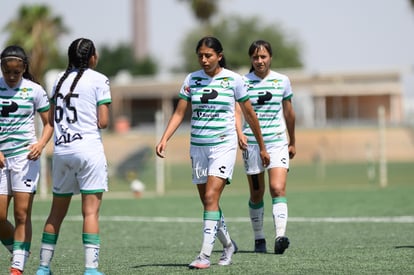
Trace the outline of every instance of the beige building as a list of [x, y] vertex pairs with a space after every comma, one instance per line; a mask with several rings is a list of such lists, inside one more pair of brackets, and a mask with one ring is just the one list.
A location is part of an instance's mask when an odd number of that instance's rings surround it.
[[[402, 104], [403, 85], [401, 73], [397, 71], [387, 71], [356, 73], [340, 73], [314, 74], [297, 71], [285, 71], [284, 73], [289, 76], [294, 92], [294, 97], [293, 101], [297, 115], [297, 126], [306, 128], [345, 125], [372, 124], [378, 122], [378, 107], [383, 106], [385, 110], [385, 121], [389, 124], [399, 125], [403, 120], [404, 111]], [[184, 77], [180, 75], [164, 79], [151, 78], [133, 79], [122, 84], [114, 80], [112, 86], [112, 95], [113, 99], [112, 110], [112, 120], [114, 124], [127, 122], [132, 127], [155, 124], [155, 112], [161, 111], [167, 120], [171, 114], [178, 99], [178, 93]]]

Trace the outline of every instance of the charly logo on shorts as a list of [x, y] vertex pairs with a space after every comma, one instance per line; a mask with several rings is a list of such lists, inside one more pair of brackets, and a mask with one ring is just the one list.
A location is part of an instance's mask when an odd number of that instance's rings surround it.
[[26, 186], [27, 187], [31, 187], [32, 185], [32, 180], [30, 179], [26, 179], [24, 182], [24, 183]]
[[219, 169], [220, 173], [224, 174], [226, 169], [226, 166], [223, 166], [219, 167]]

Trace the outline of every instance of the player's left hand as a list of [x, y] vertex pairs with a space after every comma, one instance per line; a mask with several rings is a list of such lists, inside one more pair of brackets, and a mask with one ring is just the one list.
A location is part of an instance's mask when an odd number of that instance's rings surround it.
[[270, 164], [270, 157], [267, 151], [265, 150], [260, 152], [260, 156], [262, 161], [263, 166], [266, 167]]
[[247, 137], [244, 135], [240, 135], [238, 138], [238, 144], [240, 149], [242, 150], [246, 150], [247, 148]]
[[294, 145], [290, 145], [288, 146], [289, 158], [292, 159], [293, 159], [296, 154], [296, 149]]
[[30, 160], [36, 160], [41, 156], [42, 150], [43, 148], [37, 143], [29, 146], [29, 149], [30, 151], [27, 157]]

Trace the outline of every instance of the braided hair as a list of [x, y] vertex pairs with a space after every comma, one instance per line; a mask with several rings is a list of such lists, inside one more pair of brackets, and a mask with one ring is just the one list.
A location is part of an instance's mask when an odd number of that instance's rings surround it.
[[89, 68], [89, 61], [92, 56], [96, 54], [96, 50], [94, 45], [92, 41], [88, 39], [84, 38], [79, 38], [72, 42], [68, 49], [68, 65], [63, 75], [60, 79], [56, 87], [55, 92], [53, 99], [55, 100], [62, 85], [64, 81], [72, 71], [76, 69], [78, 70], [77, 74], [72, 83], [70, 87], [69, 93], [65, 96], [64, 100], [68, 103], [73, 92], [79, 80], [83, 74], [85, 70]]
[[2, 63], [12, 59], [19, 60], [25, 65], [25, 71], [24, 71], [22, 76], [25, 78], [37, 83], [37, 82], [34, 77], [29, 71], [29, 63], [28, 58], [24, 50], [24, 49], [19, 46], [15, 45], [13, 45], [6, 47], [1, 53], [0, 58]]

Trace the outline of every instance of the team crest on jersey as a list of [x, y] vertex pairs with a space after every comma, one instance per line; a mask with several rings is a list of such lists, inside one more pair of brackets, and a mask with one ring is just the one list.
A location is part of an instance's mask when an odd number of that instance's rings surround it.
[[275, 80], [272, 80], [272, 86], [275, 87], [275, 88], [280, 86], [279, 82], [281, 81], [277, 79], [273, 79]]
[[224, 78], [221, 82], [221, 86], [224, 88], [228, 88], [230, 86], [229, 79], [228, 78]]
[[20, 92], [20, 97], [24, 99], [27, 99], [29, 95], [28, 94], [28, 90], [27, 88], [23, 88]]

